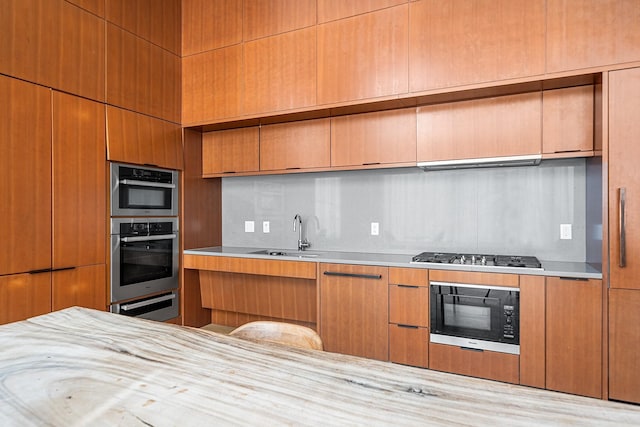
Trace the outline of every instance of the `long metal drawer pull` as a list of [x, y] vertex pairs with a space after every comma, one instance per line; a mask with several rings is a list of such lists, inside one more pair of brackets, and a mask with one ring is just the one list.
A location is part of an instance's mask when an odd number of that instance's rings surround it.
[[142, 307], [161, 302], [173, 299], [177, 296], [173, 293], [172, 294], [160, 296], [160, 297], [139, 302], [129, 304], [121, 305], [121, 309], [125, 311], [131, 310]]
[[178, 236], [175, 234], [171, 234], [167, 235], [163, 235], [145, 236], [123, 237], [120, 238], [121, 241], [126, 243], [135, 242], [148, 241], [161, 240], [170, 239], [174, 239]]
[[625, 216], [626, 194], [626, 188], [622, 187], [619, 190], [619, 267], [623, 268], [626, 267], [626, 231]]
[[418, 289], [419, 287], [420, 286], [412, 285], [398, 284], [397, 286], [401, 288]]
[[382, 275], [359, 274], [353, 273], [346, 273], [336, 272], [326, 271], [322, 274], [328, 276], [349, 277], [354, 278], [373, 279], [378, 280], [382, 278]]
[[397, 324], [398, 327], [403, 328], [413, 329], [417, 329], [419, 328], [418, 326], [403, 324]]
[[176, 184], [163, 183], [159, 183], [143, 181], [136, 180], [122, 179], [124, 180], [120, 180], [120, 184], [129, 185], [160, 188], [168, 188], [172, 189], [176, 188]]

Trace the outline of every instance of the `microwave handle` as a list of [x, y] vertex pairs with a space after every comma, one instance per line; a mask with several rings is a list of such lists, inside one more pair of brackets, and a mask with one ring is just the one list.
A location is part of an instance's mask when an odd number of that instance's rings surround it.
[[161, 302], [173, 299], [175, 299], [176, 295], [175, 293], [170, 293], [172, 294], [166, 295], [160, 296], [160, 297], [139, 302], [129, 304], [125, 304], [120, 306], [121, 310], [126, 311], [131, 310], [142, 307]]
[[174, 239], [178, 236], [175, 234], [170, 234], [168, 235], [164, 235], [144, 236], [122, 237], [121, 236], [120, 241], [127, 243], [145, 241], [163, 240], [168, 239]]
[[164, 188], [175, 189], [176, 185], [175, 184], [163, 183], [149, 182], [136, 180], [122, 179], [124, 180], [120, 180], [120, 184], [129, 185], [130, 185], [159, 188]]

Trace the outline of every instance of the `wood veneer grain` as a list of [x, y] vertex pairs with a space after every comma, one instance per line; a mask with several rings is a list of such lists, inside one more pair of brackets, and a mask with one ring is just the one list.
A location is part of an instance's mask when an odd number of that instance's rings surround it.
[[243, 0], [183, 0], [182, 5], [182, 56], [187, 56], [237, 44], [242, 41], [243, 10]]
[[520, 275], [520, 384], [540, 388], [545, 388], [545, 380], [546, 368], [545, 364], [546, 340], [545, 299], [546, 295], [545, 278], [541, 276], [528, 276]]
[[473, 272], [439, 270], [438, 270], [429, 270], [429, 281], [437, 281], [457, 283], [461, 283], [498, 286], [515, 287], [519, 287], [519, 276], [516, 274], [503, 274], [495, 273]]
[[309, 279], [316, 279], [316, 263], [311, 262], [295, 261], [272, 260], [249, 258], [238, 258], [222, 256], [194, 255], [184, 254], [184, 268], [202, 270], [260, 275]]
[[30, 317], [47, 313], [51, 311], [51, 273], [47, 273], [37, 274], [18, 274], [14, 275], [0, 276], [0, 324], [14, 322], [26, 319]]
[[105, 264], [83, 266], [70, 270], [56, 271], [52, 273], [51, 296], [52, 294], [52, 310], [55, 311], [74, 306], [79, 306], [104, 311], [107, 309], [107, 281]]
[[331, 149], [330, 142], [331, 136], [329, 119], [319, 119], [315, 120], [308, 120], [282, 124], [267, 125], [260, 127], [260, 170], [275, 170], [321, 168], [330, 166], [330, 153]]
[[243, 20], [243, 39], [245, 42], [260, 38], [308, 27], [316, 25], [316, 0], [254, 0], [244, 3]]

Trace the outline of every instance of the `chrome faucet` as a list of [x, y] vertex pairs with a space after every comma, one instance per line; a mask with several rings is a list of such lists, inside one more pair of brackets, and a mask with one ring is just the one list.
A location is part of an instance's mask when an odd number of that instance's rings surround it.
[[308, 239], [302, 237], [303, 233], [303, 223], [302, 218], [299, 214], [295, 214], [293, 221], [293, 231], [295, 232], [298, 225], [298, 250], [303, 251], [312, 245], [306, 240]]

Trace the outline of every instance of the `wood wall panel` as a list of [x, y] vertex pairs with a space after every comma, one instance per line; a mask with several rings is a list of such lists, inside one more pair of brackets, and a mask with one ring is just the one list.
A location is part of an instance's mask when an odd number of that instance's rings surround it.
[[244, 82], [243, 113], [250, 114], [286, 110], [316, 105], [316, 28], [314, 27], [248, 42], [243, 45]]
[[105, 18], [105, 0], [66, 0], [98, 16], [98, 17]]
[[317, 317], [316, 311], [317, 307], [316, 300], [317, 293], [315, 280], [292, 278], [264, 276], [206, 271], [200, 270], [200, 286], [203, 307], [219, 310], [309, 322], [315, 322]]
[[546, 69], [548, 73], [636, 61], [640, 61], [640, 3], [636, 0], [613, 0], [581, 1], [547, 0], [547, 54]]
[[518, 355], [486, 351], [478, 351], [463, 349], [456, 346], [430, 343], [429, 348], [429, 368], [431, 369], [511, 383], [518, 384], [519, 380], [519, 370]]
[[161, 48], [112, 24], [107, 24], [107, 103], [176, 123], [180, 123], [181, 111], [180, 99], [181, 63], [180, 57]]
[[30, 317], [47, 313], [51, 311], [51, 272], [37, 274], [21, 274], [4, 276], [0, 276], [0, 324], [24, 320]]
[[107, 106], [107, 160], [138, 164], [147, 164], [174, 169], [183, 169], [183, 159], [181, 129], [179, 125], [115, 107]]
[[594, 149], [594, 85], [589, 85], [543, 91], [543, 101], [542, 142], [543, 153], [548, 153], [582, 151], [590, 151]]
[[182, 55], [187, 56], [237, 44], [242, 41], [243, 0], [182, 0]]
[[260, 129], [260, 170], [273, 170], [317, 168], [330, 166], [330, 119], [318, 119], [263, 126]]
[[2, 236], [3, 248], [0, 252], [0, 275], [18, 273], [51, 267], [51, 94], [49, 89], [0, 75], [0, 169], [0, 216], [4, 228]]
[[103, 311], [107, 310], [107, 281], [105, 264], [85, 266], [69, 270], [58, 271], [52, 272], [52, 310], [55, 311], [74, 306], [78, 306], [90, 308]]
[[540, 388], [545, 388], [545, 337], [545, 278], [541, 276], [520, 276], [520, 384]]
[[407, 0], [361, 0], [355, 1], [333, 0], [318, 0], [318, 23], [322, 23], [335, 20], [362, 14], [402, 4], [407, 2]]
[[107, 185], [106, 181], [105, 105], [77, 97], [53, 91], [53, 262], [53, 268], [60, 268], [105, 263], [106, 215]]
[[306, 279], [316, 279], [316, 263], [312, 262], [246, 258], [221, 257], [205, 255], [184, 255], [184, 268], [213, 271], [250, 274], [254, 275], [269, 276], [286, 277]]
[[249, 128], [244, 128], [204, 133], [202, 137], [202, 171], [204, 177], [211, 174], [234, 173], [259, 170], [259, 127], [251, 127]]
[[105, 25], [103, 20], [63, 0], [9, 0], [3, 3], [0, 15], [0, 26], [2, 33], [0, 40], [0, 73], [13, 76], [50, 87], [100, 101], [105, 101]]
[[545, 0], [474, 0], [445, 2], [438, 0], [423, 0], [410, 3], [409, 72], [409, 92], [521, 77], [544, 74], [545, 36]]
[[244, 2], [243, 39], [245, 42], [256, 39], [316, 25], [316, 0], [253, 0]]
[[242, 45], [238, 45], [186, 57], [182, 59], [183, 72], [182, 77], [182, 122], [184, 126], [230, 117], [240, 116], [243, 110], [242, 104], [243, 92], [243, 70]]
[[200, 285], [199, 272], [196, 270], [185, 270], [182, 278], [181, 304], [182, 324], [186, 326], [197, 327], [202, 327], [212, 322], [211, 315], [212, 310], [202, 306], [202, 300], [200, 290]]
[[417, 160], [424, 161], [495, 157], [532, 154], [540, 154], [542, 149], [542, 131], [541, 127], [542, 107], [542, 96], [540, 91], [514, 95], [418, 107]]
[[408, 92], [408, 4], [391, 8], [324, 24], [318, 25], [318, 64], [317, 68], [318, 84], [317, 105], [402, 94]]
[[177, 55], [181, 55], [181, 0], [106, 0], [106, 19], [110, 22]]
[[609, 398], [629, 402], [640, 403], [640, 358], [637, 351], [640, 346], [640, 297], [640, 290], [628, 290], [612, 289], [609, 293], [609, 343]]
[[423, 328], [409, 328], [393, 324], [389, 324], [389, 360], [392, 362], [414, 366], [428, 368], [429, 329]]

